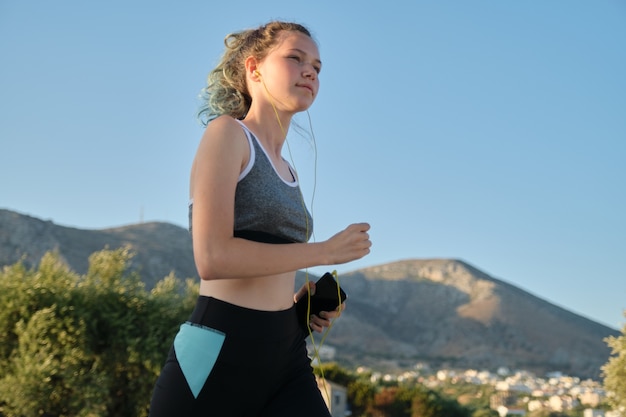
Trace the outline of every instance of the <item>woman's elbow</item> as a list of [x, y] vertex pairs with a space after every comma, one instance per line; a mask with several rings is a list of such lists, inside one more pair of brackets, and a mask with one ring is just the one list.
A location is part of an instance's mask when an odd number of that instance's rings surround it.
[[202, 261], [196, 260], [196, 266], [197, 272], [200, 278], [207, 281], [211, 280], [218, 279], [218, 273], [217, 268], [214, 267], [212, 262]]
[[199, 277], [203, 280], [212, 280], [224, 278], [224, 272], [226, 269], [224, 265], [223, 258], [213, 251], [206, 251], [202, 256], [194, 255], [196, 267]]

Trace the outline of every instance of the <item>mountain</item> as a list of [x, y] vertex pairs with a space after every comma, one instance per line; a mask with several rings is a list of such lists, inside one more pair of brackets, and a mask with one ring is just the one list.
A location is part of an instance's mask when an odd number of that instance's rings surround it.
[[57, 251], [61, 257], [76, 273], [83, 274], [87, 272], [89, 256], [94, 252], [108, 248], [113, 249], [129, 245], [135, 253], [131, 267], [139, 271], [143, 280], [148, 288], [152, 288], [156, 282], [173, 272], [180, 278], [198, 278], [193, 258], [190, 234], [187, 230], [171, 224], [159, 222], [151, 222], [98, 230], [85, 230], [57, 225], [50, 221], [46, 221], [0, 208], [0, 266], [16, 263], [21, 260], [29, 267], [37, 265], [42, 256], [49, 251]]
[[394, 358], [395, 363], [409, 365], [421, 360], [432, 365], [480, 369], [493, 369], [499, 366], [533, 371], [541, 375], [553, 370], [572, 375], [597, 378], [601, 367], [608, 359], [610, 351], [603, 339], [610, 335], [619, 335], [617, 331], [559, 307], [507, 283], [492, 277], [462, 261], [446, 259], [400, 261], [359, 270], [339, 277], [340, 284], [348, 295], [346, 311], [333, 327], [325, 343], [336, 347], [338, 360], [351, 363], [379, 363], [381, 358]]
[[[340, 319], [335, 322], [324, 344], [336, 348], [336, 360], [347, 365], [366, 365], [375, 368], [403, 368], [423, 361], [434, 367], [443, 366], [466, 368], [493, 369], [502, 366], [533, 371], [541, 375], [554, 370], [582, 377], [597, 377], [610, 352], [603, 339], [620, 332], [561, 308], [505, 282], [492, 277], [463, 261], [451, 259], [414, 259], [380, 265], [340, 275], [340, 283], [348, 295], [347, 308]], [[72, 269], [82, 274], [87, 270], [89, 254], [107, 247], [112, 249], [127, 245], [136, 253], [131, 266], [139, 271], [148, 288], [172, 272], [179, 278], [197, 277], [192, 254], [191, 238], [186, 229], [166, 223], [152, 222], [99, 230], [84, 230], [62, 226], [12, 211], [0, 209], [0, 266], [12, 264], [21, 260], [28, 266], [35, 266], [46, 251], [57, 251]], [[297, 287], [304, 281], [304, 272], [297, 275]], [[322, 336], [315, 336], [318, 343]]]

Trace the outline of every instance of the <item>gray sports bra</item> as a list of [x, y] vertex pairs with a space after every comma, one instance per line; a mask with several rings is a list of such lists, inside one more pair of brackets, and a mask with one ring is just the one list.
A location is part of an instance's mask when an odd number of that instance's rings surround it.
[[[236, 188], [235, 197], [234, 236], [248, 239], [271, 243], [281, 243], [304, 242], [308, 241], [312, 233], [313, 227], [313, 221], [302, 197], [297, 179], [291, 166], [289, 166], [293, 178], [291, 182], [285, 181], [278, 173], [260, 142], [244, 124], [239, 121], [247, 137], [250, 147], [250, 157], [248, 163], [240, 175]], [[192, 203], [189, 205], [189, 227], [191, 232]]]

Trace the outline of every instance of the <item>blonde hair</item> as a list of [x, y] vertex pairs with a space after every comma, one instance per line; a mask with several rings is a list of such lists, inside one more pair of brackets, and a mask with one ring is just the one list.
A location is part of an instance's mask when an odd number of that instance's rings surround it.
[[206, 87], [202, 89], [200, 96], [202, 103], [198, 112], [198, 118], [204, 126], [219, 115], [229, 115], [237, 119], [243, 119], [249, 110], [252, 100], [248, 90], [246, 79], [245, 60], [251, 56], [261, 62], [276, 44], [282, 31], [293, 31], [302, 33], [312, 38], [310, 31], [305, 27], [297, 23], [278, 21], [273, 21], [254, 29], [246, 30], [229, 34], [224, 38], [225, 51], [216, 67], [209, 73]]

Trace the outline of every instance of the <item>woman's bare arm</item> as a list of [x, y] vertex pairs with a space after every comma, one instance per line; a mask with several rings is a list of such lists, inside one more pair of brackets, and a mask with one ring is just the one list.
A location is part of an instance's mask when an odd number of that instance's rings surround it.
[[250, 151], [247, 139], [240, 125], [230, 117], [220, 117], [209, 124], [201, 141], [192, 169], [190, 189], [193, 202], [193, 218], [192, 222], [194, 256], [199, 276], [205, 280], [264, 276], [294, 271], [307, 267], [343, 263], [360, 258], [369, 252], [369, 225], [365, 223], [353, 224], [326, 241], [317, 243], [299, 243], [279, 245], [261, 243], [233, 237], [234, 219], [234, 198], [238, 177], [249, 158]]

